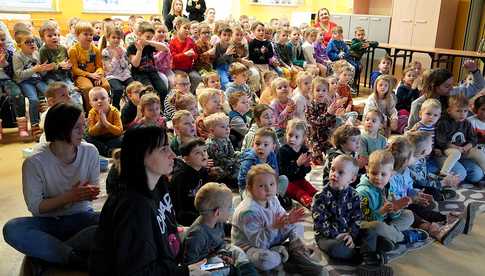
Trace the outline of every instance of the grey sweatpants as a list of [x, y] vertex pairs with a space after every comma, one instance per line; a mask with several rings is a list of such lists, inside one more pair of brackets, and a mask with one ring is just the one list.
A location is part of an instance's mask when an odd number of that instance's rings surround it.
[[401, 212], [400, 217], [392, 220], [389, 224], [385, 222], [379, 221], [363, 221], [361, 225], [362, 228], [366, 229], [375, 230], [376, 234], [396, 243], [401, 242], [404, 238], [402, 231], [406, 230], [410, 228], [414, 221], [414, 216], [411, 210], [403, 209]]

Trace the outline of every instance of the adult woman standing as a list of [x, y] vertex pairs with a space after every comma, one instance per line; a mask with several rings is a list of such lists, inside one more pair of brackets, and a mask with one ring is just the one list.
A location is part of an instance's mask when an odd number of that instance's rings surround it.
[[165, 130], [157, 127], [129, 129], [124, 136], [120, 156], [120, 176], [119, 191], [109, 196], [101, 212], [100, 221], [96, 234], [90, 261], [90, 275], [203, 275], [207, 273], [200, 270], [201, 262], [190, 266], [179, 265], [181, 258], [181, 247], [174, 210], [168, 190], [166, 177], [172, 172], [175, 155], [170, 148]]
[[[4, 238], [6, 242], [19, 251], [29, 256], [53, 263], [70, 265], [80, 267], [87, 264], [75, 247], [72, 238], [82, 230], [98, 223], [99, 214], [93, 211], [91, 201], [95, 199], [99, 193], [98, 185], [100, 168], [98, 150], [92, 145], [82, 141], [84, 130], [84, 116], [79, 108], [71, 104], [59, 104], [50, 108], [45, 118], [45, 131], [47, 143], [42, 144], [34, 151], [33, 155], [25, 159], [22, 168], [22, 181], [24, 198], [28, 208], [34, 217], [15, 218], [7, 222], [3, 229]], [[84, 247], [88, 250], [90, 240], [84, 242]], [[83, 243], [78, 238], [77, 242]]]
[[332, 29], [338, 25], [330, 20], [330, 13], [328, 9], [326, 8], [320, 8], [322, 9], [318, 10], [316, 18], [314, 27], [320, 29], [323, 33], [323, 40], [322, 42], [324, 45], [326, 47], [331, 38], [332, 34]]
[[174, 28], [173, 23], [174, 19], [177, 17], [185, 17], [183, 14], [183, 4], [182, 0], [173, 0], [171, 4], [171, 7], [170, 12], [165, 19], [165, 24], [170, 32], [172, 32]]
[[189, 14], [189, 20], [192, 21], [196, 21], [201, 22], [204, 20], [204, 16], [206, 9], [206, 5], [205, 0], [188, 0], [186, 10]]

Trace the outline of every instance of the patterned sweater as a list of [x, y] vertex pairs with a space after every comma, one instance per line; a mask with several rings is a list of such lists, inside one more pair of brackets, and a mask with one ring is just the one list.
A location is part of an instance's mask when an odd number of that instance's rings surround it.
[[342, 233], [349, 233], [355, 239], [358, 234], [360, 229], [359, 225], [363, 215], [360, 206], [360, 198], [357, 192], [350, 186], [341, 191], [332, 189], [329, 184], [323, 186], [323, 190], [315, 195], [312, 207], [312, 213], [314, 221], [314, 229], [316, 238], [328, 238], [333, 239], [338, 235]]

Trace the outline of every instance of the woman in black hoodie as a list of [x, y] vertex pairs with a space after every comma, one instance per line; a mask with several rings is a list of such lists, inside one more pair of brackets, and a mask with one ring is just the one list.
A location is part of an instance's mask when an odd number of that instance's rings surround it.
[[90, 275], [210, 275], [200, 269], [201, 262], [190, 266], [181, 266], [181, 243], [178, 235], [175, 214], [167, 186], [167, 176], [172, 172], [175, 155], [170, 148], [165, 130], [157, 127], [131, 128], [124, 136], [121, 150], [119, 191], [109, 196], [101, 212], [99, 225], [90, 257]]

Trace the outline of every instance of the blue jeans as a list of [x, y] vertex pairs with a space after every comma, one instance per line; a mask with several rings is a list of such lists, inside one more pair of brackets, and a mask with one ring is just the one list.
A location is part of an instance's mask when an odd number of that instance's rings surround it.
[[[477, 163], [469, 159], [460, 159], [455, 165], [452, 169], [451, 172], [459, 176], [461, 181], [465, 181], [471, 183], [476, 183], [483, 179], [484, 175], [483, 171]], [[441, 157], [440, 158], [434, 157], [429, 159], [427, 163], [428, 171], [432, 173], [437, 174], [440, 172], [441, 166], [445, 159]]]
[[39, 91], [43, 96], [47, 89], [47, 84], [41, 80], [31, 78], [23, 81], [19, 84], [25, 97], [27, 97], [29, 101], [29, 109], [30, 119], [32, 124], [38, 124], [40, 120], [39, 111], [39, 99], [38, 95]]
[[3, 227], [3, 233], [4, 239], [7, 243], [20, 252], [26, 255], [47, 261], [52, 263], [67, 264], [71, 253], [74, 248], [82, 251], [89, 250], [96, 227], [91, 227], [98, 224], [99, 220], [99, 213], [91, 211], [59, 217], [22, 217], [9, 220]]
[[221, 89], [225, 91], [225, 89], [227, 85], [230, 81], [229, 69], [229, 65], [228, 64], [224, 64], [217, 67], [216, 68], [218, 74], [219, 74], [221, 85]]

